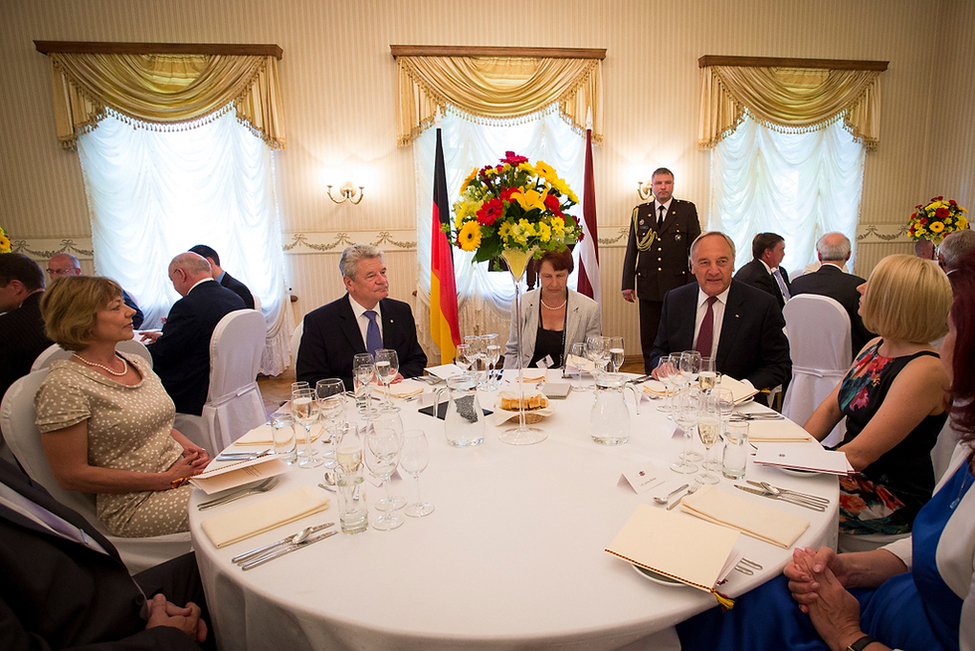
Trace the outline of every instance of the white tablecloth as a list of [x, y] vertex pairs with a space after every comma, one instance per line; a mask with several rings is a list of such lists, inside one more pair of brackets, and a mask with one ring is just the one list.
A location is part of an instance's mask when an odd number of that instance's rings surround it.
[[[336, 508], [217, 551], [200, 529], [201, 520], [268, 497], [266, 493], [200, 513], [195, 503], [206, 497], [198, 490], [191, 503], [191, 529], [213, 621], [222, 648], [233, 650], [370, 649], [506, 649], [511, 648], [616, 649], [655, 634], [654, 649], [676, 645], [672, 625], [715, 605], [713, 596], [689, 587], [664, 587], [638, 576], [629, 565], [603, 551], [640, 503], [672, 490], [690, 478], [668, 470], [683, 442], [657, 407], [661, 401], [642, 400], [640, 417], [629, 404], [632, 431], [629, 443], [615, 448], [595, 444], [588, 433], [592, 393], [572, 393], [566, 401], [553, 401], [554, 414], [541, 424], [550, 436], [540, 444], [522, 447], [502, 444], [489, 420], [485, 443], [470, 449], [451, 448], [446, 442], [443, 422], [417, 412], [418, 403], [398, 401], [406, 428], [424, 428], [430, 441], [431, 463], [419, 480], [423, 497], [435, 504], [435, 512], [388, 533], [371, 529], [355, 537], [340, 534], [245, 573], [229, 561], [234, 555], [280, 538], [307, 525], [338, 520]], [[807, 518], [812, 523], [796, 545], [835, 544], [837, 483], [832, 476], [796, 477], [749, 463], [747, 477], [830, 497], [832, 506], [823, 514], [738, 491], [723, 477], [718, 488]], [[780, 573], [792, 552], [743, 536], [738, 541], [746, 556], [765, 566], [752, 577], [733, 571], [721, 591], [735, 597]], [[641, 496], [620, 479], [623, 470], [651, 460], [667, 483]], [[271, 495], [322, 481], [322, 471], [291, 468]], [[415, 485], [410, 477], [392, 484], [394, 493], [414, 500]], [[752, 428], [798, 428], [789, 421], [753, 423]], [[492, 408], [495, 394], [480, 393], [483, 408]], [[369, 485], [369, 504], [381, 496], [381, 491]]]

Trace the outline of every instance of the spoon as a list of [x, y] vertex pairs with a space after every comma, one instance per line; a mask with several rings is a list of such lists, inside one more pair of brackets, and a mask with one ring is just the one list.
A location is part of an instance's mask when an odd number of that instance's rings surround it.
[[759, 482], [759, 485], [767, 492], [777, 496], [786, 497], [800, 501], [819, 504], [829, 504], [829, 500], [818, 496], [781, 489], [774, 486], [765, 481]]
[[655, 497], [653, 498], [656, 503], [662, 505], [667, 504], [672, 497], [678, 493], [688, 488], [689, 484], [686, 483], [681, 486], [670, 493], [664, 497]]
[[690, 487], [684, 495], [683, 495], [674, 502], [668, 506], [666, 510], [670, 510], [677, 506], [685, 497], [694, 493], [699, 488], [700, 484], [696, 484]]
[[231, 559], [234, 563], [241, 564], [255, 557], [259, 556], [276, 547], [295, 544], [299, 543], [307, 539], [309, 535], [323, 528], [322, 526], [309, 526], [292, 535], [270, 544], [238, 555]]

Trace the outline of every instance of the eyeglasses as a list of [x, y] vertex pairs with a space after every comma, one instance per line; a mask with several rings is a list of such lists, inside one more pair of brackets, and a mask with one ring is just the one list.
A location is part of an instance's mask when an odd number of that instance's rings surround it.
[[50, 276], [55, 277], [70, 275], [73, 273], [73, 269], [52, 269], [48, 268], [47, 272]]

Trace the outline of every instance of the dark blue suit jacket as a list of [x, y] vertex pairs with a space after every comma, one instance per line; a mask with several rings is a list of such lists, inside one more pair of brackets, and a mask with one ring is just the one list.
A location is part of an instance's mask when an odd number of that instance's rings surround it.
[[245, 284], [231, 276], [228, 272], [224, 272], [223, 277], [219, 282], [224, 287], [232, 291], [242, 298], [247, 309], [255, 309], [255, 302], [252, 294]]
[[230, 312], [245, 308], [243, 300], [236, 294], [214, 281], [207, 281], [196, 286], [188, 294], [173, 305], [157, 341], [147, 346], [152, 355], [155, 372], [175, 404], [177, 412], [198, 415], [202, 415], [202, 408], [208, 396], [210, 364], [209, 345], [214, 330], [219, 321]]
[[[354, 355], [367, 351], [347, 293], [340, 298], [307, 314], [304, 319], [304, 326], [296, 364], [297, 381], [307, 381], [313, 388], [319, 379], [336, 377], [343, 380], [347, 390], [353, 390], [352, 365]], [[385, 297], [379, 304], [382, 317], [383, 347], [396, 349], [400, 365], [399, 372], [405, 377], [414, 377], [422, 375], [427, 362], [426, 356], [418, 342], [416, 328], [411, 308], [407, 303]]]
[[[733, 279], [729, 292], [721, 328], [715, 363], [717, 371], [739, 380], [749, 380], [756, 389], [772, 388], [790, 380], [792, 367], [788, 340], [783, 330], [785, 324], [781, 311], [772, 297], [762, 291]], [[654, 367], [661, 355], [692, 349], [693, 343], [699, 285], [694, 283], [673, 290], [665, 296], [660, 324], [651, 359]]]
[[[752, 259], [735, 274], [734, 279], [745, 283], [761, 290], [776, 298], [780, 308], [784, 307], [785, 299], [776, 281], [766, 268], [763, 262], [757, 259]], [[787, 271], [779, 266], [780, 273], [787, 288], [792, 293], [791, 286]]]
[[27, 297], [19, 307], [0, 316], [0, 371], [0, 399], [16, 380], [28, 374], [33, 363], [39, 354], [54, 343], [46, 336], [44, 322], [38, 305], [44, 292], [37, 292]]
[[80, 544], [60, 537], [11, 509], [0, 504], [0, 609], [0, 634], [4, 650], [17, 651], [32, 649], [64, 649], [86, 645], [85, 649], [124, 649], [130, 651], [199, 650], [199, 646], [179, 630], [169, 627], [157, 627], [146, 630], [141, 611], [145, 598], [111, 544], [79, 514], [56, 501], [44, 490], [7, 462], [0, 460], [0, 482], [37, 504], [83, 530], [110, 554], [106, 555]]

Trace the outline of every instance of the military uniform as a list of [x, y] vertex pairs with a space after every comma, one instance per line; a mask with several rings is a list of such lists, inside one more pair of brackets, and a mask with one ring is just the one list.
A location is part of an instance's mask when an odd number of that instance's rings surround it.
[[[659, 324], [664, 295], [669, 291], [695, 280], [689, 269], [690, 246], [701, 231], [695, 204], [673, 198], [662, 227], [658, 232], [654, 201], [643, 203], [634, 208], [631, 219], [627, 248], [623, 266], [622, 290], [635, 289], [639, 300], [641, 329], [641, 343], [647, 374], [652, 370], [649, 366], [650, 354]], [[645, 241], [651, 231], [655, 233], [647, 251], [639, 251], [637, 241]]]

